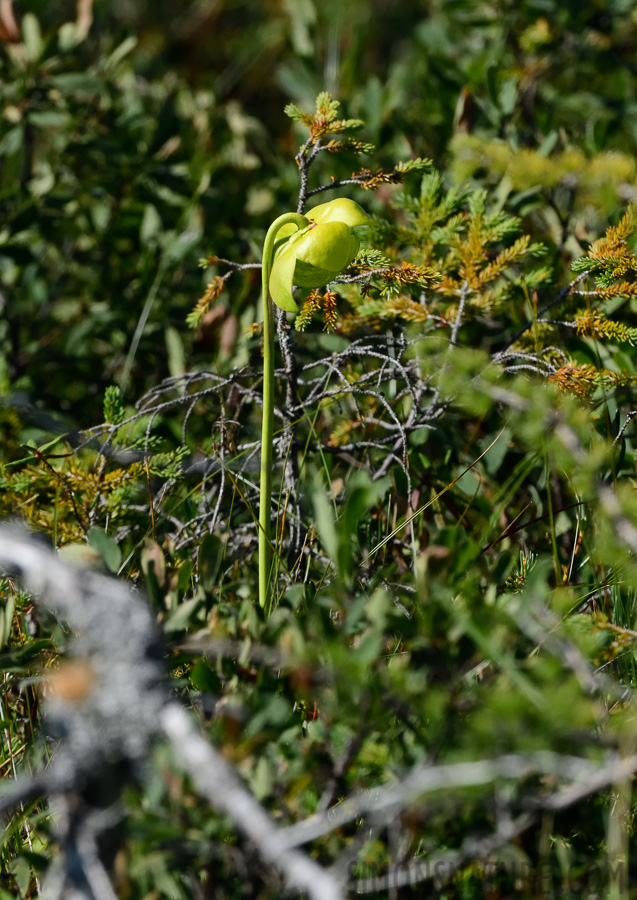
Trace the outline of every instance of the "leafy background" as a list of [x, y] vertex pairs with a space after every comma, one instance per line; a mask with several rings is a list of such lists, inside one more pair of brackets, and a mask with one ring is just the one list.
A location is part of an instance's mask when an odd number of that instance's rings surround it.
[[[543, 750], [575, 755], [607, 771], [610, 759], [632, 759], [635, 613], [634, 498], [635, 270], [632, 203], [637, 189], [634, 44], [637, 16], [630, 2], [311, 2], [33, 3], [2, 12], [0, 166], [0, 514], [26, 519], [69, 559], [88, 543], [92, 562], [145, 589], [163, 631], [171, 688], [237, 769], [259, 801], [290, 825], [356, 792], [395, 782], [415, 765], [474, 761]], [[433, 794], [386, 819], [362, 819], [317, 840], [309, 849], [322, 864], [349, 866], [348, 888], [378, 896], [549, 896], [630, 896], [634, 818], [629, 786], [611, 769], [606, 782], [567, 803], [560, 778], [526, 778]], [[289, 330], [295, 366], [279, 378], [281, 560], [275, 613], [264, 623], [256, 602], [255, 459], [259, 420], [259, 272], [222, 263], [258, 263], [264, 232], [275, 217], [297, 206], [300, 172], [294, 158], [309, 131], [282, 112], [290, 101], [310, 114], [325, 89], [341, 101], [343, 115], [365, 122], [351, 137], [376, 147], [319, 153], [310, 173], [313, 189], [366, 168], [374, 175], [416, 158], [431, 161], [365, 192], [353, 184], [342, 188], [373, 214], [377, 228], [349, 276], [364, 284], [336, 284], [337, 323], [308, 315], [304, 331]], [[127, 898], [276, 897], [281, 885], [225, 819], [201, 805], [161, 745], [141, 781], [126, 788], [127, 821], [112, 873], [118, 896]], [[52, 747], [42, 736], [39, 680], [65, 654], [65, 631], [33, 613], [32, 599], [7, 577], [2, 584], [3, 777], [43, 765]], [[15, 813], [3, 837], [1, 897], [36, 897], [54, 850], [47, 807], [40, 800]], [[397, 886], [390, 873], [447, 851], [459, 871], [450, 882]], [[291, 492], [285, 459], [298, 466]]]

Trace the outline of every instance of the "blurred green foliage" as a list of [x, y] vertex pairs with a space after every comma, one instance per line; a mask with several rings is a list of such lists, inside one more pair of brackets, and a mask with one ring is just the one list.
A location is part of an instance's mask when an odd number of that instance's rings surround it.
[[[634, 755], [635, 628], [634, 495], [635, 282], [634, 225], [637, 77], [633, 61], [637, 15], [631, 2], [349, 0], [348, 4], [309, 0], [70, 3], [39, 0], [0, 23], [0, 514], [25, 518], [66, 554], [144, 586], [164, 632], [171, 684], [262, 803], [287, 825], [397, 779], [416, 763], [460, 762], [545, 749], [603, 763], [606, 754]], [[496, 866], [494, 896], [536, 896], [533, 875], [516, 882], [506, 860], [520, 859], [531, 873], [545, 870], [560, 896], [584, 897], [633, 843], [632, 807], [621, 822], [611, 784], [552, 809], [546, 798], [563, 783], [531, 776], [498, 784], [428, 795], [389, 820], [352, 822], [314, 841], [312, 852], [325, 866], [346, 858], [354, 879], [378, 877], [372, 896], [388, 896], [390, 868], [454, 852], [460, 874], [450, 885], [400, 887], [390, 896], [486, 897], [488, 885], [476, 859]], [[282, 547], [275, 612], [265, 623], [256, 604], [255, 490], [259, 412], [258, 271], [227, 266], [257, 262], [268, 223], [296, 206], [300, 186], [295, 155], [308, 130], [282, 114], [288, 102], [308, 111], [325, 88], [343, 101], [343, 115], [362, 119], [365, 147], [317, 154], [310, 188], [350, 179], [363, 167], [386, 172], [419, 156], [434, 163], [370, 194], [343, 186], [375, 216], [376, 228], [342, 284], [310, 298], [298, 331], [283, 327], [295, 365], [280, 361], [278, 396], [279, 457], [298, 466], [292, 481], [281, 475], [276, 524]], [[129, 898], [277, 897], [281, 889], [227, 822], [201, 805], [160, 746], [142, 785], [129, 788], [127, 835], [113, 870], [119, 896]], [[2, 776], [43, 763], [50, 748], [41, 736], [37, 679], [65, 647], [61, 626], [38, 619], [31, 599], [9, 578], [0, 582], [0, 657], [4, 674]], [[38, 802], [13, 816], [0, 849], [0, 898], [31, 898], [51, 856], [47, 807]], [[507, 837], [504, 824], [532, 810], [530, 824]]]

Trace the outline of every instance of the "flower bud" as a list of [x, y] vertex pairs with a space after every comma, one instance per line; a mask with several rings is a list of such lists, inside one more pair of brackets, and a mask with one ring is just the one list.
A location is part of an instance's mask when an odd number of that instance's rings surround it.
[[305, 287], [318, 288], [332, 281], [351, 263], [359, 250], [359, 238], [356, 230], [371, 223], [360, 206], [347, 198], [339, 198], [314, 208], [305, 215], [310, 224], [302, 230], [291, 233], [293, 226], [284, 226], [279, 232], [269, 283], [270, 294], [275, 304], [287, 312], [298, 312], [298, 307], [293, 297], [292, 290], [294, 284]]

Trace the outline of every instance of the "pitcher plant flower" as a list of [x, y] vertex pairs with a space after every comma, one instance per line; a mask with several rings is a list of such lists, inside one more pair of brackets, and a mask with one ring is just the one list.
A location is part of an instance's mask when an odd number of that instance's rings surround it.
[[317, 288], [325, 285], [331, 281], [350, 264], [357, 254], [360, 242], [357, 231], [369, 224], [369, 220], [358, 204], [346, 198], [340, 198], [316, 207], [306, 214], [307, 226], [294, 232], [294, 225], [288, 224], [279, 230], [269, 282], [270, 295], [275, 304], [287, 312], [298, 313], [298, 307], [293, 297], [292, 289], [294, 284], [302, 287]]
[[273, 303], [286, 312], [298, 313], [298, 306], [293, 296], [293, 285], [310, 288], [322, 287], [339, 275], [353, 260], [359, 249], [359, 234], [370, 222], [363, 209], [355, 202], [346, 198], [339, 198], [313, 208], [304, 215], [293, 213], [283, 214], [269, 227], [264, 244], [262, 263], [262, 288], [264, 351], [264, 365], [260, 487], [259, 530], [259, 601], [267, 618], [271, 609], [270, 581], [272, 554], [270, 526], [274, 393], [274, 326]]

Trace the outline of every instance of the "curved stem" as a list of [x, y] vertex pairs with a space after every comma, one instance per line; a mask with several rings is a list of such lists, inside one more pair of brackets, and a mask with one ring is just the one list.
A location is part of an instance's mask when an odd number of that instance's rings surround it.
[[271, 549], [270, 526], [273, 441], [274, 377], [274, 325], [273, 306], [269, 291], [269, 279], [272, 266], [276, 236], [282, 226], [292, 223], [300, 229], [307, 227], [309, 221], [298, 213], [288, 213], [278, 217], [268, 230], [264, 244], [262, 262], [262, 290], [264, 351], [263, 364], [263, 397], [260, 484], [259, 527], [259, 602], [267, 619], [271, 609], [270, 579], [271, 563]]

